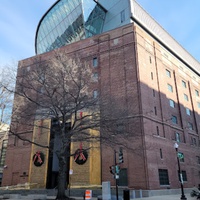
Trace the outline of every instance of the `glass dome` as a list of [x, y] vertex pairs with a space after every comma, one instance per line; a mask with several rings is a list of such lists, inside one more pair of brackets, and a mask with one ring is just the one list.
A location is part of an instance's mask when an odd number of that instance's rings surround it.
[[92, 0], [59, 0], [50, 8], [40, 21], [36, 33], [35, 44], [35, 48], [36, 54], [40, 54], [46, 52], [47, 52], [60, 47], [92, 36], [101, 33], [106, 13], [106, 10], [100, 5], [96, 2]]

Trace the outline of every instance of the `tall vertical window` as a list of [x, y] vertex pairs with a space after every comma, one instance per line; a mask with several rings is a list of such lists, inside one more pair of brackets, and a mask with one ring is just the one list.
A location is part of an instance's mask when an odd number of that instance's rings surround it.
[[153, 88], [153, 97], [155, 97], [155, 90]]
[[182, 85], [185, 89], [187, 87], [186, 82], [182, 80]]
[[151, 78], [153, 81], [153, 72], [151, 72]]
[[160, 158], [163, 159], [163, 156], [162, 149], [160, 149]]
[[168, 170], [166, 169], [158, 169], [159, 177], [160, 186], [161, 185], [169, 185], [169, 183]]
[[189, 101], [188, 95], [184, 94], [184, 99], [187, 101]]
[[186, 114], [190, 116], [191, 114], [190, 109], [188, 108], [186, 108]]
[[173, 88], [172, 85], [168, 84], [167, 83], [168, 89], [170, 92], [173, 92]]
[[122, 24], [125, 20], [125, 10], [121, 11], [120, 16], [121, 14], [121, 22]]
[[178, 124], [178, 121], [176, 116], [172, 116], [172, 118], [171, 119], [173, 124]]
[[150, 55], [149, 58], [149, 62], [152, 63], [152, 60]]
[[158, 108], [154, 107], [154, 114], [157, 115], [157, 109]]
[[97, 67], [98, 65], [98, 60], [96, 56], [94, 59], [93, 57], [93, 67]]
[[169, 101], [170, 107], [175, 108], [175, 102], [174, 101], [170, 99]]
[[159, 135], [159, 127], [157, 125], [156, 128], [157, 135]]
[[175, 134], [175, 138], [176, 142], [181, 142], [180, 133], [176, 132]]
[[194, 130], [193, 125], [191, 122], [188, 122], [188, 126], [189, 130]]
[[197, 90], [195, 90], [195, 94], [198, 98], [199, 96], [199, 91]]
[[200, 102], [197, 102], [197, 107], [200, 108]]
[[95, 90], [93, 92], [93, 98], [97, 98], [98, 96], [98, 92], [99, 91]]
[[[183, 181], [185, 181], [186, 183], [187, 179], [186, 171], [181, 170], [183, 171], [181, 171]], [[180, 175], [178, 175], [179, 179], [180, 182], [181, 180], [180, 179]]]
[[170, 79], [171, 77], [171, 72], [170, 71], [166, 69], [166, 74]]
[[94, 72], [93, 75], [93, 79], [94, 81], [98, 81], [98, 72]]

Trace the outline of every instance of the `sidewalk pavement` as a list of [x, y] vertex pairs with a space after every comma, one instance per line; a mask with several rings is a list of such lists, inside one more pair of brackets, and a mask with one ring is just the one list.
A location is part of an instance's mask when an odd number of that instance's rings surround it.
[[[142, 198], [138, 198], [135, 200], [180, 200], [181, 196], [180, 194], [176, 195], [169, 195], [155, 196]], [[186, 196], [187, 200], [196, 200], [196, 197], [191, 197], [190, 194], [189, 194], [184, 195]]]
[[[181, 196], [180, 194], [176, 195], [165, 195], [159, 196], [145, 197], [141, 198], [129, 199], [132, 200], [180, 200]], [[186, 194], [185, 197], [186, 195], [187, 200], [196, 200], [196, 197], [191, 197], [190, 194]], [[23, 198], [19, 198], [22, 200], [24, 199], [25, 200], [32, 200], [36, 198], [25, 197], [21, 197]], [[48, 196], [47, 195], [46, 200], [51, 200], [55, 199], [55, 196]], [[79, 197], [70, 197], [78, 200], [83, 200], [83, 198]], [[8, 200], [10, 199], [11, 200], [18, 200], [20, 199], [15, 197], [16, 198], [8, 198]], [[92, 200], [97, 200], [97, 198], [93, 197]], [[2, 197], [4, 196], [0, 196], [0, 199], [6, 199]], [[43, 199], [42, 197], [41, 199]]]

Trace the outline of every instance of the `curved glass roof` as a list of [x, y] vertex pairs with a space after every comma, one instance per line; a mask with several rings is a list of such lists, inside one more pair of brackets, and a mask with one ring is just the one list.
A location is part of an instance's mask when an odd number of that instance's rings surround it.
[[46, 52], [47, 52], [60, 47], [92, 36], [101, 33], [106, 13], [105, 9], [97, 3], [92, 0], [59, 0], [50, 8], [40, 21], [36, 33], [35, 44], [35, 48], [36, 54], [40, 54]]

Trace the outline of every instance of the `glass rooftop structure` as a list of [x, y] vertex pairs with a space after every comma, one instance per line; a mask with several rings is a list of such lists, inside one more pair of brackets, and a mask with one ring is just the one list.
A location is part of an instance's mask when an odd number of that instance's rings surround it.
[[96, 2], [92, 0], [59, 0], [49, 9], [40, 21], [36, 31], [35, 46], [36, 54], [40, 54], [66, 45], [101, 33], [105, 19], [106, 11], [103, 7]]

